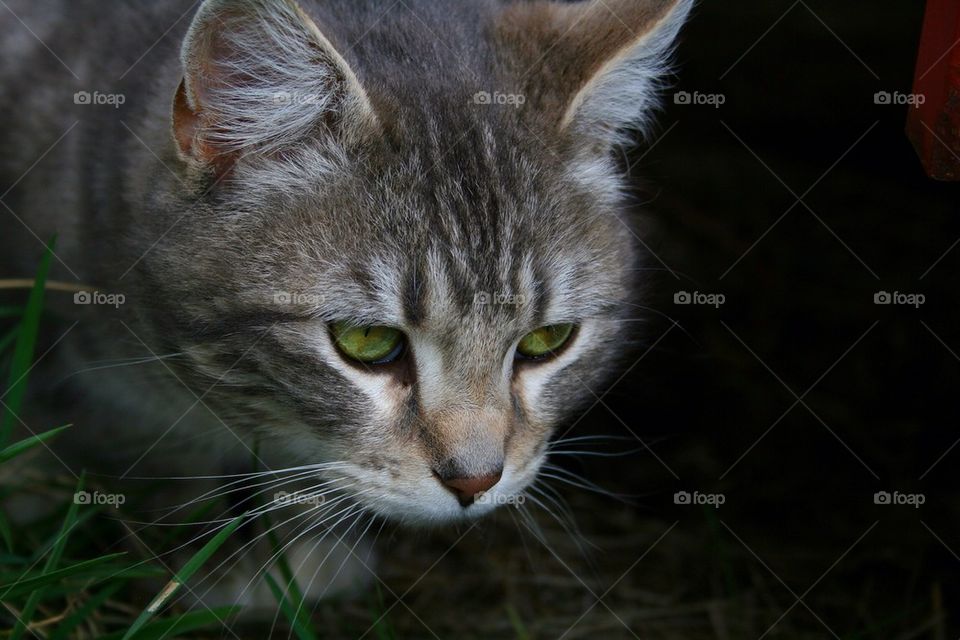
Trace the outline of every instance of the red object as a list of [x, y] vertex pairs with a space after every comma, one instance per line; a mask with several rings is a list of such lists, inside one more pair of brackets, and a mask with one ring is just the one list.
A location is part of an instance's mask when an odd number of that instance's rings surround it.
[[960, 180], [960, 3], [955, 0], [928, 0], [916, 71], [913, 98], [908, 116], [907, 133], [918, 153], [928, 176], [940, 180]]

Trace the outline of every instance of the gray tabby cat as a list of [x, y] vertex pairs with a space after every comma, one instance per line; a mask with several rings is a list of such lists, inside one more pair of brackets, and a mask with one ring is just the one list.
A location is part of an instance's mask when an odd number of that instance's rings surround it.
[[[126, 475], [199, 476], [251, 472], [252, 460], [324, 503], [304, 509], [301, 532], [320, 537], [327, 526], [365, 513], [416, 524], [475, 518], [521, 494], [536, 477], [554, 430], [606, 380], [627, 345], [638, 257], [623, 203], [624, 180], [613, 155], [628, 130], [645, 127], [673, 40], [691, 7], [692, 0], [593, 0], [575, 3], [512, 0], [312, 0], [207, 0], [197, 7], [186, 0], [6, 0], [0, 12], [0, 182], [4, 276], [30, 276], [46, 239], [58, 233], [54, 278], [96, 287], [98, 294], [49, 295], [61, 313], [80, 320], [45, 363], [56, 372], [46, 390], [75, 426], [56, 451], [64, 464]], [[210, 600], [249, 599], [249, 572], [237, 569]], [[295, 554], [305, 576], [315, 578], [326, 555], [299, 537]]]

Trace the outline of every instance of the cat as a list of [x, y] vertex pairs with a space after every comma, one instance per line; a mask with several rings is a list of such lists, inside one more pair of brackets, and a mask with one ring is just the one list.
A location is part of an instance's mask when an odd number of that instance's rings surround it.
[[[615, 152], [649, 126], [674, 42], [693, 0], [403, 0], [220, 0], [190, 1], [6, 0], [0, 15], [0, 181], [4, 275], [29, 277], [48, 237], [57, 236], [51, 278], [76, 284], [77, 295], [47, 294], [52, 308], [75, 323], [45, 360], [40, 395], [73, 426], [53, 447], [60, 464], [130, 475], [289, 478], [294, 497], [327, 502], [304, 510], [305, 534], [367, 514], [416, 526], [475, 519], [524, 493], [548, 453], [550, 439], [615, 371], [630, 342], [639, 257], [624, 197], [625, 179]], [[341, 574], [316, 577], [325, 554], [298, 539], [294, 554], [316, 598]], [[257, 603], [244, 569], [233, 569], [205, 599]]]

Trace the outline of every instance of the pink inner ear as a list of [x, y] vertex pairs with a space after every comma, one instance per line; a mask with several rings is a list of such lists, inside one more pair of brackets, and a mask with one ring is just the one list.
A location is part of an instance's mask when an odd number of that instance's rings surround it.
[[232, 167], [236, 159], [237, 153], [219, 151], [205, 139], [201, 134], [205, 125], [202, 112], [191, 107], [186, 89], [185, 80], [181, 80], [174, 99], [172, 119], [174, 138], [181, 153], [184, 157], [192, 159], [202, 164], [212, 167], [218, 179], [222, 178]]
[[172, 120], [174, 137], [181, 153], [185, 156], [200, 159], [195, 148], [199, 143], [197, 136], [199, 128], [199, 115], [190, 107], [186, 92], [185, 80], [181, 80], [175, 95]]

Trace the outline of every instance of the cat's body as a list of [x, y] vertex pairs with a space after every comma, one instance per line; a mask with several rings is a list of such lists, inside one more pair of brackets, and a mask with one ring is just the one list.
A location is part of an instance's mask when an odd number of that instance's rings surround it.
[[[48, 237], [58, 235], [53, 277], [125, 297], [119, 307], [73, 304], [72, 296], [50, 294], [51, 306], [79, 321], [52, 358], [59, 372], [47, 391], [65, 398], [64, 417], [77, 425], [60, 450], [67, 464], [137, 475], [209, 475], [252, 468], [256, 447], [261, 466], [277, 469], [324, 463], [317, 476], [352, 503], [381, 516], [426, 524], [480, 515], [502, 501], [473, 501], [485, 491], [504, 499], [520, 494], [535, 476], [552, 432], [609, 374], [626, 345], [637, 255], [623, 210], [622, 181], [611, 155], [623, 128], [640, 125], [651, 106], [660, 63], [687, 12], [689, 1], [641, 0], [572, 5], [474, 0], [409, 0], [400, 7], [372, 0], [228, 0], [143, 2], [8, 1], [11, 11], [1, 13], [0, 181], [4, 275], [29, 276]], [[337, 322], [402, 330], [402, 354], [387, 362], [350, 362], [330, 328]], [[546, 357], [518, 357], [518, 342], [539, 327], [574, 327]], [[157, 357], [162, 360], [111, 368], [118, 360]]]

